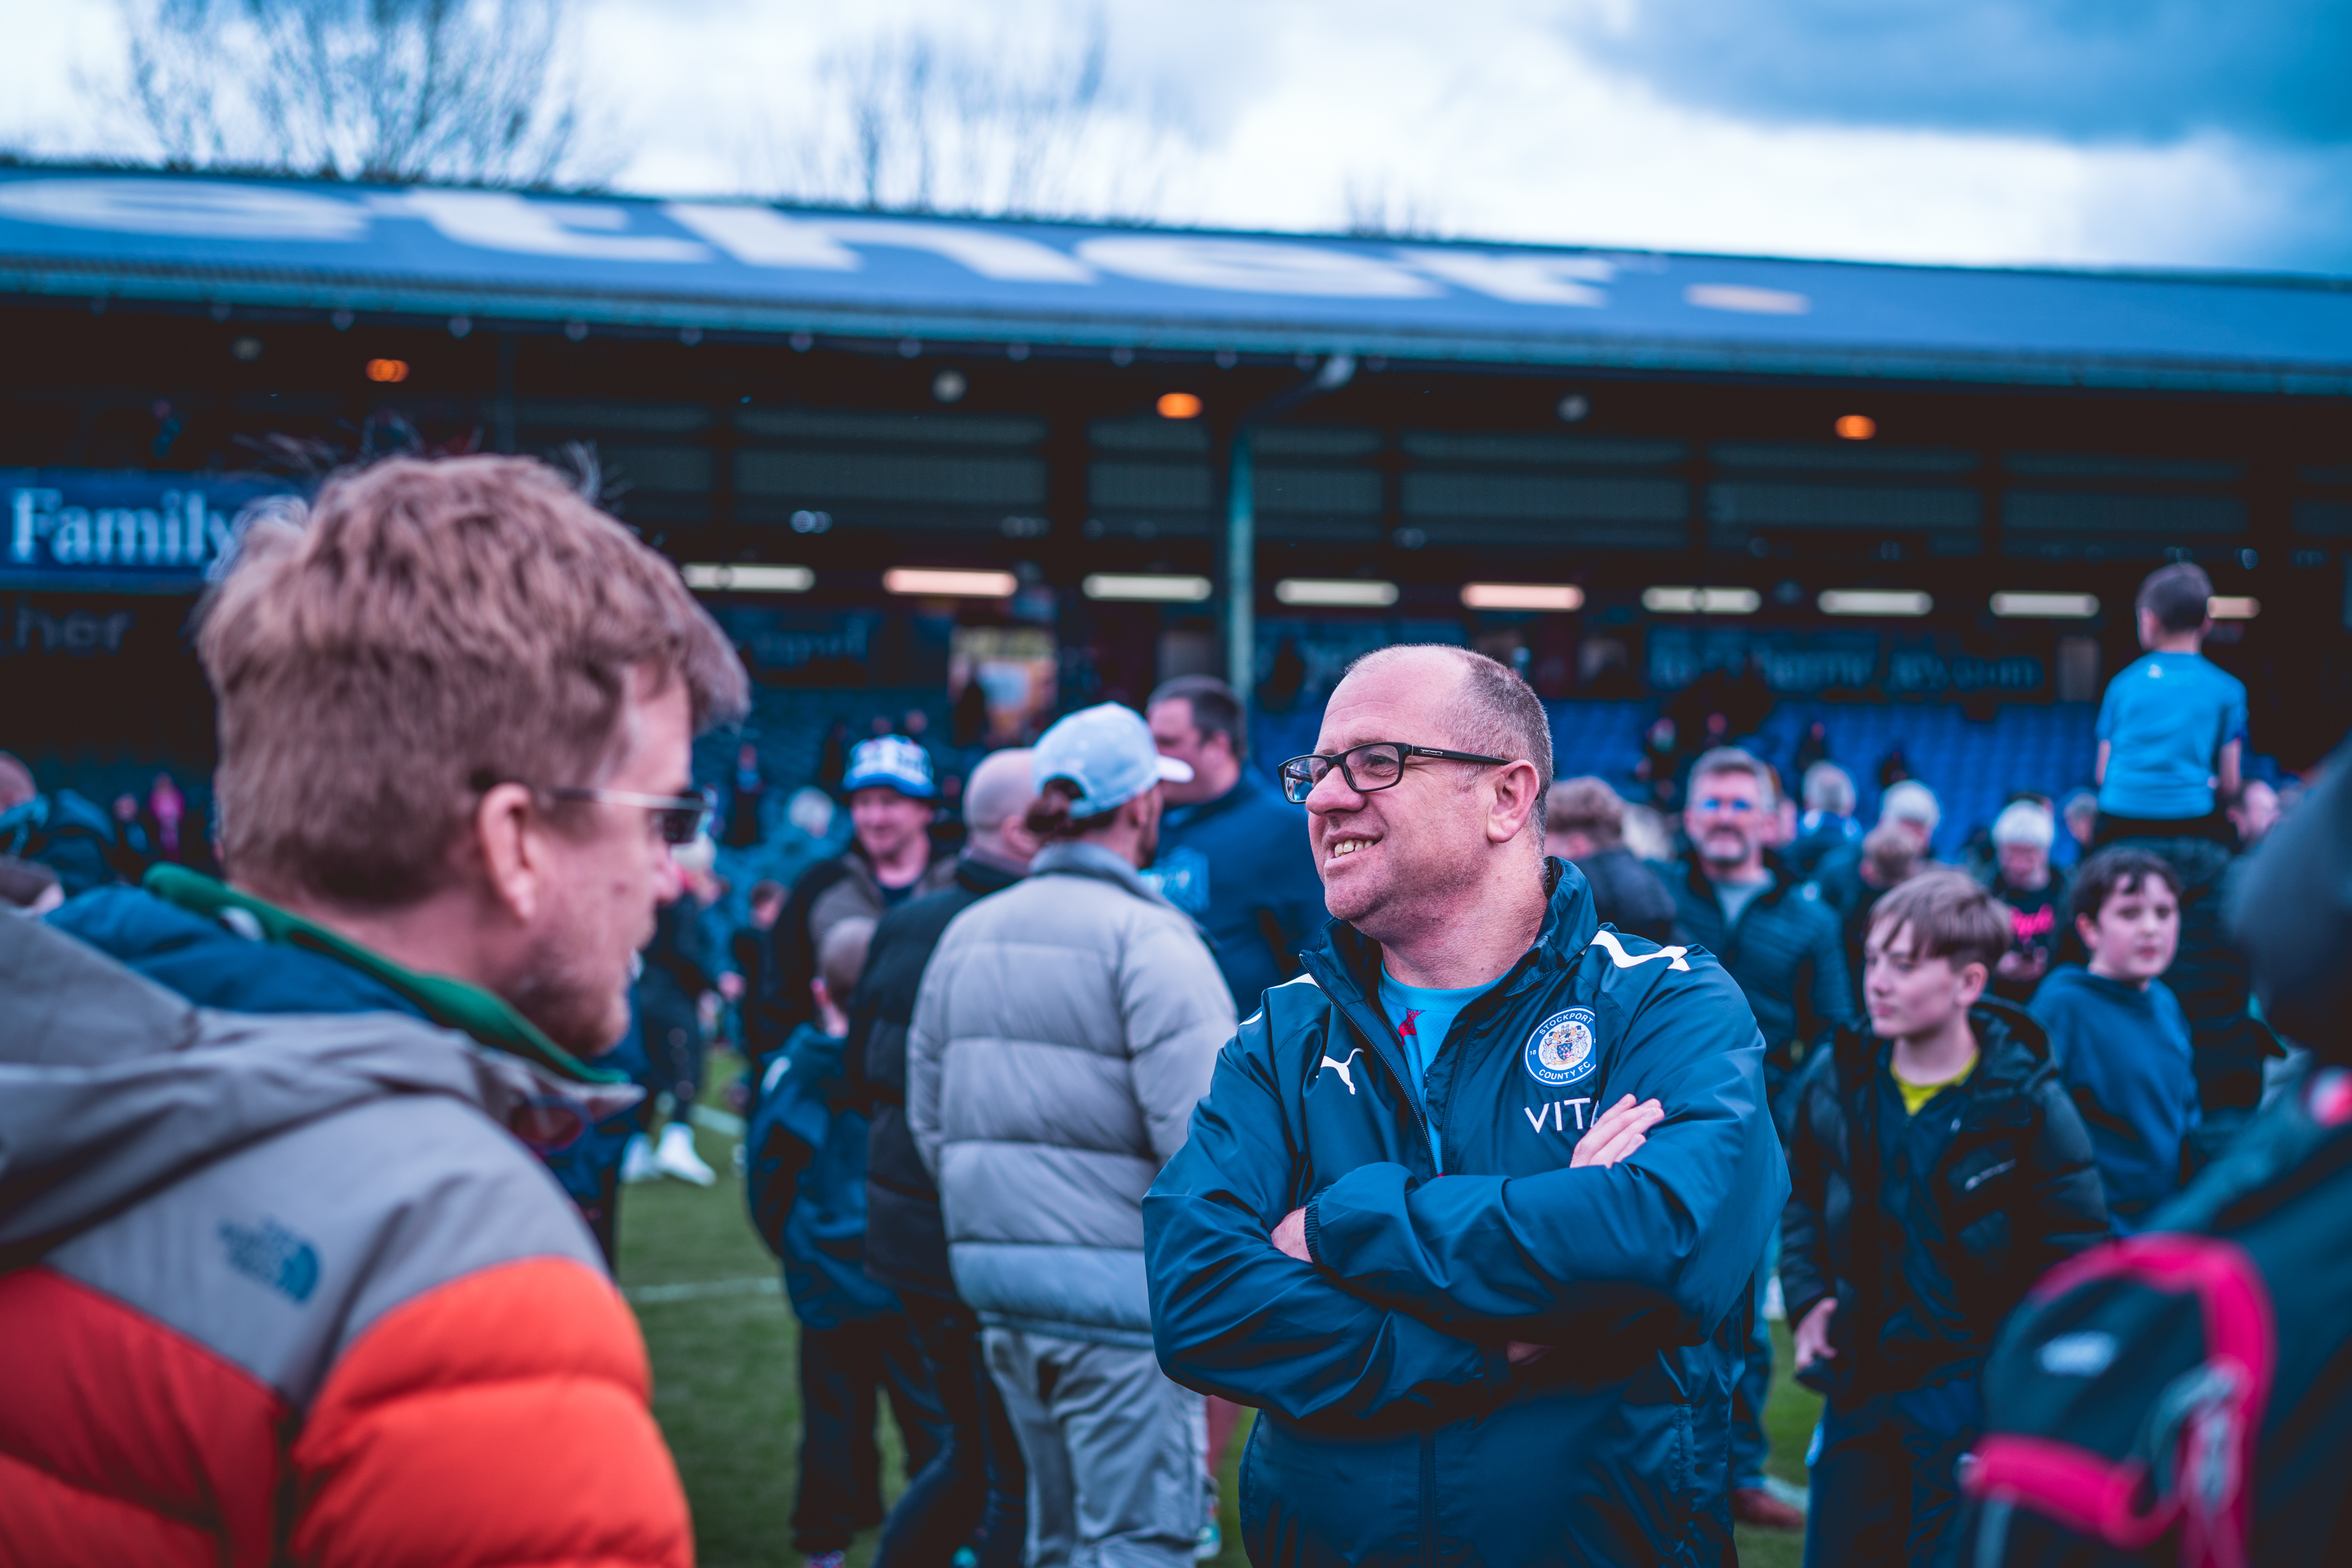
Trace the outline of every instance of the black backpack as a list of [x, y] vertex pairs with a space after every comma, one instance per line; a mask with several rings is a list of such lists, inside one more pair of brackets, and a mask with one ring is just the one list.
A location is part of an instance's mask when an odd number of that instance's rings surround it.
[[2256, 1122], [2242, 1143], [2143, 1233], [2093, 1249], [2052, 1270], [2012, 1317], [1983, 1376], [1986, 1433], [1961, 1470], [1964, 1490], [1974, 1500], [1960, 1563], [2164, 1561], [2192, 1568], [2234, 1568], [2257, 1561], [2341, 1561], [2352, 1417], [2326, 1370], [2352, 1364], [2352, 1071], [2329, 1068], [2305, 1077]]

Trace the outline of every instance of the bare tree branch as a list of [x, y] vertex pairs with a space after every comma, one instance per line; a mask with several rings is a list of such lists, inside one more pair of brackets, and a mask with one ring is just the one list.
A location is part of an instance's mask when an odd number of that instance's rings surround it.
[[583, 149], [579, 77], [569, 52], [573, 0], [120, 0], [127, 37], [128, 110], [171, 167], [236, 166], [399, 183], [438, 181], [529, 185], [607, 175], [619, 160]]
[[991, 216], [1146, 217], [1153, 215], [1172, 164], [1174, 120], [1146, 96], [1125, 89], [1113, 68], [1108, 29], [1098, 12], [1028, 55], [1007, 51], [1001, 37], [982, 41], [921, 28], [878, 32], [824, 58], [807, 115], [766, 151], [780, 173], [756, 182], [794, 200], [883, 209]]

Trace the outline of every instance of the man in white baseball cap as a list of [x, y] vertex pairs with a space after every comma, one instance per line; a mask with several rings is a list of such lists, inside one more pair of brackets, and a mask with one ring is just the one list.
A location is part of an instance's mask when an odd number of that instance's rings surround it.
[[1161, 782], [1189, 780], [1190, 767], [1160, 754], [1142, 716], [1108, 703], [1065, 717], [1037, 741], [1030, 766], [1038, 793], [1025, 825], [1043, 844], [1027, 879], [974, 904], [950, 922], [924, 973], [908, 1045], [907, 1122], [940, 1190], [956, 1291], [985, 1324], [985, 1354], [1028, 1466], [1028, 1563], [1099, 1563], [1189, 1568], [1210, 1496], [1203, 1398], [1162, 1374], [1154, 1355], [1142, 1252], [1141, 1195], [1179, 1147], [1236, 1019], [1230, 992], [1198, 927], [1139, 877], [1157, 847]]

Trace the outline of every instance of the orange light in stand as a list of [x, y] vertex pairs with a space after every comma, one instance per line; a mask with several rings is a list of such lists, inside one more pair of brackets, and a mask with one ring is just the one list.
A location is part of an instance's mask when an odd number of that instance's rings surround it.
[[1843, 440], [1866, 441], [1874, 437], [1878, 428], [1874, 418], [1863, 415], [1846, 415], [1836, 418], [1833, 427], [1835, 434]]
[[1202, 410], [1202, 401], [1197, 395], [1182, 392], [1171, 392], [1161, 395], [1157, 400], [1156, 408], [1161, 417], [1175, 420], [1187, 420], [1198, 417]]
[[363, 371], [369, 380], [382, 384], [393, 384], [404, 381], [410, 374], [410, 367], [407, 362], [396, 359], [378, 358], [368, 361]]

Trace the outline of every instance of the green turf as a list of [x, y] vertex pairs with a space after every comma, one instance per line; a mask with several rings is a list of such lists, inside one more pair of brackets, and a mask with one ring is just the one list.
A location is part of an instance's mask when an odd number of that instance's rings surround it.
[[[698, 1559], [708, 1568], [776, 1568], [799, 1563], [788, 1546], [798, 1437], [795, 1323], [781, 1294], [741, 1292], [635, 1305], [656, 1370], [655, 1411], [678, 1464], [693, 1512]], [[722, 1174], [707, 1191], [664, 1179], [626, 1189], [620, 1214], [620, 1279], [626, 1289], [725, 1281], [764, 1282], [777, 1279], [776, 1264], [749, 1226], [727, 1140], [706, 1131], [698, 1136], [702, 1153]], [[1767, 1414], [1773, 1474], [1802, 1485], [1802, 1457], [1819, 1400], [1787, 1380], [1788, 1333], [1776, 1324], [1776, 1385]], [[1801, 1555], [1799, 1537], [1741, 1530], [1738, 1543], [1743, 1568], [1795, 1568]], [[1223, 1467], [1224, 1542], [1220, 1568], [1244, 1565], [1235, 1511], [1244, 1426], [1231, 1446]], [[899, 1444], [885, 1415], [886, 1495], [895, 1497], [902, 1483]], [[860, 1536], [849, 1560], [862, 1566], [873, 1552], [874, 1531]], [[731, 1068], [709, 1074], [721, 1083], [732, 1077]]]

